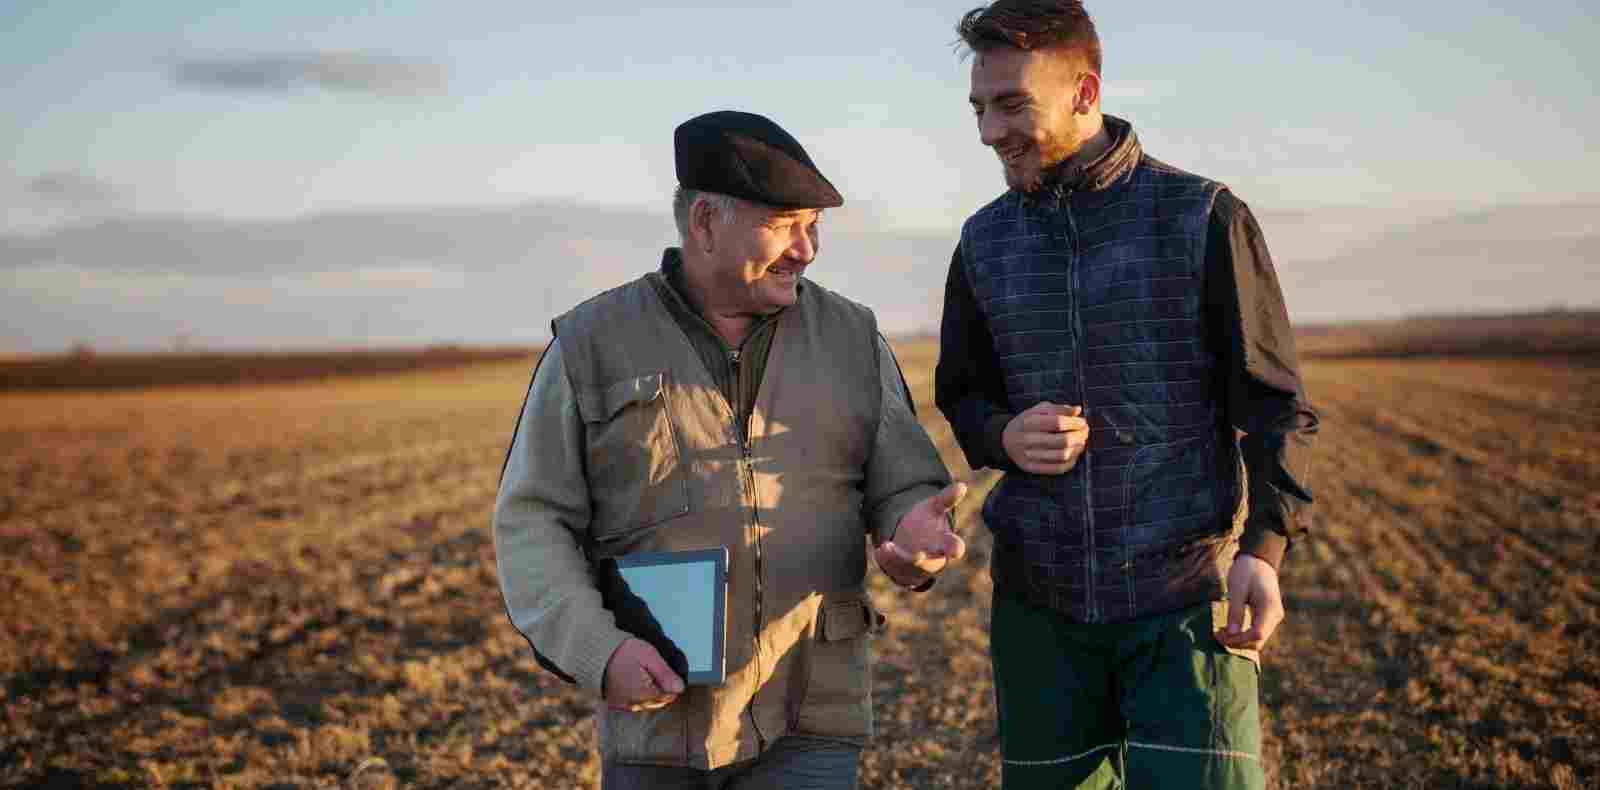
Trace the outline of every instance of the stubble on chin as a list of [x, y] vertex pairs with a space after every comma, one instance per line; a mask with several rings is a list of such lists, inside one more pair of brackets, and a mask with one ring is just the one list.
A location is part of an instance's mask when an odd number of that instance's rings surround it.
[[785, 287], [780, 287], [774, 297], [775, 304], [771, 307], [771, 312], [775, 312], [793, 304], [798, 300], [798, 290], [796, 285], [789, 285]]
[[795, 303], [798, 298], [798, 290], [796, 286], [792, 285], [785, 287], [776, 283], [758, 283], [751, 291], [750, 296], [754, 308], [751, 314], [756, 317], [771, 315]]
[[1027, 194], [1036, 191], [1042, 183], [1042, 178], [1038, 171], [1015, 173], [1002, 165], [1003, 175], [1008, 186], [1019, 192]]

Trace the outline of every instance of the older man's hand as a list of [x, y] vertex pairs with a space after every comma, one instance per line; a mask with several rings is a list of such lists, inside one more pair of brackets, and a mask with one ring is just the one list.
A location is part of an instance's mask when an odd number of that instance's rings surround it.
[[949, 561], [963, 557], [966, 549], [965, 541], [951, 529], [951, 514], [967, 492], [966, 483], [954, 482], [935, 495], [918, 503], [902, 517], [892, 539], [885, 541], [876, 548], [874, 555], [881, 570], [903, 588], [919, 586], [943, 570]]
[[640, 711], [657, 709], [670, 704], [685, 690], [684, 681], [673, 671], [655, 648], [643, 640], [630, 637], [622, 642], [609, 659], [603, 677], [603, 696], [608, 705], [614, 710]]

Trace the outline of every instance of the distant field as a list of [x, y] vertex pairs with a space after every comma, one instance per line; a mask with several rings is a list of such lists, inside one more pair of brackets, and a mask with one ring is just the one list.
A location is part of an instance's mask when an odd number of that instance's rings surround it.
[[1515, 315], [1417, 317], [1395, 321], [1302, 327], [1297, 330], [1298, 346], [1303, 357], [1314, 358], [1460, 356], [1494, 357], [1545, 356], [1566, 356], [1600, 361], [1600, 311], [1576, 312], [1564, 311]]
[[[230, 387], [0, 393], [0, 787], [360, 786], [594, 788], [591, 701], [541, 671], [502, 613], [488, 519], [501, 461], [532, 366], [528, 358], [389, 374]], [[1282, 788], [1600, 787], [1600, 365], [1562, 356], [1520, 358], [1311, 358], [1306, 384], [1325, 420], [1310, 478], [1319, 500], [1313, 534], [1293, 549], [1283, 574], [1290, 616], [1267, 653], [1263, 678], [1268, 776]], [[874, 573], [871, 592], [892, 623], [876, 643], [875, 696], [879, 734], [864, 758], [864, 788], [993, 788], [999, 771], [987, 646], [989, 540], [975, 512], [994, 475], [971, 476], [931, 400], [934, 344], [897, 344], [921, 417], [953, 471], [978, 484], [959, 514], [973, 551], [928, 594], [903, 594]]]
[[51, 389], [105, 389], [187, 385], [243, 385], [436, 369], [486, 361], [532, 358], [535, 351], [525, 348], [474, 348], [441, 346], [420, 349], [254, 352], [77, 353], [0, 358], [0, 391]]
[[[247, 352], [71, 353], [67, 354], [0, 356], [0, 391], [51, 389], [108, 389], [190, 385], [236, 386], [439, 369], [475, 363], [517, 359], [532, 361], [538, 348], [436, 346], [374, 350]], [[1559, 356], [1600, 358], [1600, 311], [1592, 312], [1558, 312], [1499, 316], [1416, 318], [1394, 321], [1308, 326], [1297, 328], [1298, 347], [1306, 358], [1461, 356]], [[929, 336], [905, 337], [902, 342], [915, 344], [937, 339]]]

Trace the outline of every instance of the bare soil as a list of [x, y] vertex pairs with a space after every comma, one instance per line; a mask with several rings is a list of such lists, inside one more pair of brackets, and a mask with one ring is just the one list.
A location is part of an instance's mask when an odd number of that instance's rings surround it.
[[[591, 701], [540, 670], [504, 615], [496, 583], [488, 511], [530, 365], [520, 360], [392, 375], [245, 386], [0, 394], [0, 787], [594, 787]], [[1263, 678], [1269, 777], [1277, 787], [1596, 787], [1600, 773], [1600, 367], [1564, 356], [1514, 359], [1316, 359], [1307, 363], [1308, 388], [1325, 418], [1311, 480], [1319, 500], [1313, 533], [1295, 546], [1282, 574], [1291, 615], [1268, 650]], [[933, 345], [899, 346], [921, 415], [953, 470], [978, 484], [961, 514], [974, 551], [927, 595], [901, 593], [874, 574], [872, 592], [893, 623], [876, 644], [875, 692], [879, 730], [862, 766], [864, 788], [991, 788], [1000, 777], [986, 636], [989, 606], [988, 539], [974, 511], [994, 476], [969, 472], [931, 401]]]
[[116, 389], [180, 385], [244, 385], [433, 370], [481, 362], [531, 358], [537, 352], [523, 347], [471, 347], [440, 345], [423, 348], [408, 348], [318, 351], [230, 352], [215, 351], [129, 352], [100, 353], [84, 346], [64, 354], [0, 356], [0, 391]]

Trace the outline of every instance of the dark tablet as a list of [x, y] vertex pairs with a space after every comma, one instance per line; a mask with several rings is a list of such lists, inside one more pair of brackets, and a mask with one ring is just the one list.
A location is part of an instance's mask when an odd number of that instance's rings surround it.
[[634, 554], [614, 558], [615, 575], [608, 585], [607, 604], [616, 616], [620, 627], [654, 645], [688, 684], [719, 685], [725, 681], [724, 640], [725, 636], [728, 553], [724, 546], [712, 549]]

